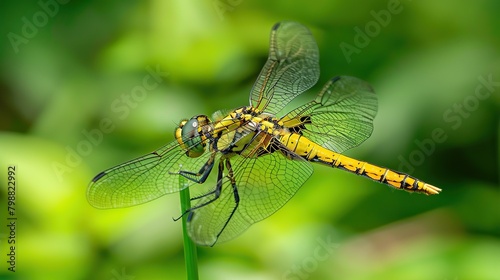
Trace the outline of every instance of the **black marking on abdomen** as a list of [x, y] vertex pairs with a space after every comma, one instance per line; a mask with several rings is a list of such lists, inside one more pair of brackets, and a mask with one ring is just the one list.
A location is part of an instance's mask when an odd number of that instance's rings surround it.
[[409, 176], [410, 175], [405, 174], [405, 175], [402, 181], [401, 182], [401, 189], [407, 189], [406, 186], [406, 184], [407, 186], [406, 181]]
[[412, 190], [417, 190], [418, 188], [418, 184], [419, 180], [415, 178], [414, 177], [414, 181]]
[[302, 116], [300, 119], [301, 124], [293, 127], [289, 127], [289, 131], [297, 134], [302, 135], [302, 130], [308, 129], [305, 126], [305, 124], [310, 124], [312, 123], [311, 118], [310, 116]]

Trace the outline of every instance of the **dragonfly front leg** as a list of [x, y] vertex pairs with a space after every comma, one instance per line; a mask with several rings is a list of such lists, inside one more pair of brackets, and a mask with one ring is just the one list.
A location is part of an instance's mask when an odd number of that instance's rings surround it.
[[[218, 170], [217, 183], [215, 189], [207, 193], [191, 198], [191, 202], [192, 201], [204, 198], [213, 195], [214, 197], [205, 202], [187, 209], [181, 216], [177, 218], [173, 218], [174, 222], [178, 220], [185, 215], [189, 213], [187, 221], [189, 222], [192, 219], [193, 211], [194, 210], [207, 205], [211, 203], [220, 197], [221, 192], [222, 188], [223, 176], [223, 171], [224, 167], [222, 159], [219, 163]], [[174, 174], [179, 174], [186, 177], [182, 172], [186, 173], [195, 174], [190, 172], [184, 171], [180, 171]], [[213, 166], [213, 161], [212, 161], [210, 169], [211, 170]], [[209, 163], [207, 162], [205, 166]], [[207, 178], [205, 177], [203, 181]]]
[[[194, 200], [205, 198], [212, 195], [214, 197], [209, 198], [205, 201], [189, 209], [189, 213], [187, 221], [191, 222], [196, 214], [196, 209], [203, 207], [215, 202], [215, 201], [221, 197], [224, 180], [223, 170], [225, 166], [228, 171], [227, 177], [233, 189], [227, 191], [232, 191], [232, 195], [234, 200], [234, 206], [230, 209], [231, 213], [225, 214], [228, 212], [224, 211], [220, 212], [221, 208], [219, 206], [221, 205], [216, 205], [217, 212], [219, 212], [214, 219], [216, 220], [220, 218], [225, 219], [225, 221], [216, 235], [213, 245], [222, 233], [235, 213], [238, 207], [240, 199], [233, 170], [229, 159], [225, 159], [225, 164], [222, 159], [219, 163], [218, 179], [217, 183], [216, 188], [212, 191], [203, 195], [191, 199]], [[230, 197], [224, 196], [224, 204], [229, 201], [225, 198], [230, 199]]]
[[211, 191], [201, 195], [191, 198], [192, 201], [196, 200], [213, 195], [215, 196], [209, 200], [208, 201], [196, 206], [191, 208], [190, 210], [202, 207], [206, 205], [211, 203], [217, 199], [218, 199], [221, 193], [223, 180], [223, 173], [224, 167], [223, 162], [221, 159], [218, 166], [218, 170], [217, 181], [215, 189]]
[[205, 182], [211, 172], [212, 169], [214, 164], [216, 154], [214, 152], [210, 157], [208, 161], [201, 167], [199, 171], [195, 173], [190, 171], [180, 170], [177, 172], [170, 172], [170, 174], [177, 174], [182, 176], [194, 182], [201, 184]]

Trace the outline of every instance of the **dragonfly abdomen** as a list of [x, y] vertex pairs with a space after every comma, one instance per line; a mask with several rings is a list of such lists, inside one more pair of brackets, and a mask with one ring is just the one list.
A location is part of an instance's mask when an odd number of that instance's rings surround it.
[[280, 141], [289, 149], [309, 161], [316, 162], [326, 165], [344, 170], [376, 181], [398, 189], [405, 190], [409, 192], [415, 192], [424, 193], [428, 195], [440, 193], [441, 189], [421, 181], [407, 174], [396, 171], [383, 167], [378, 166], [365, 162], [357, 160], [329, 150], [313, 142], [300, 134], [294, 133], [290, 133], [281, 137]]

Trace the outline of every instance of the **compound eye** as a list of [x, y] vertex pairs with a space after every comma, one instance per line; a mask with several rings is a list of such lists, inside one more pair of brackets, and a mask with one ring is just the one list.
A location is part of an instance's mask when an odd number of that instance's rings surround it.
[[182, 126], [182, 135], [183, 139], [188, 140], [193, 138], [199, 136], [198, 129], [199, 122], [198, 121], [196, 118], [193, 118], [186, 122], [184, 126]]
[[193, 158], [201, 156], [205, 151], [205, 144], [202, 139], [198, 131], [200, 123], [196, 117], [186, 121], [182, 121], [179, 126], [176, 130], [175, 134], [178, 142], [182, 148], [186, 151], [186, 155]]

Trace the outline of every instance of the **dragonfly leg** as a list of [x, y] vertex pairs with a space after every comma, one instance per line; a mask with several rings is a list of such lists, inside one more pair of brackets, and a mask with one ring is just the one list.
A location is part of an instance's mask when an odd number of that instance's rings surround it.
[[[192, 218], [193, 214], [193, 210], [200, 208], [207, 205], [211, 203], [220, 197], [220, 195], [222, 188], [222, 180], [224, 167], [222, 159], [219, 163], [218, 169], [218, 173], [217, 182], [215, 189], [211, 191], [201, 195], [191, 198], [191, 201], [197, 200], [205, 197], [213, 195], [214, 197], [205, 202], [187, 209], [180, 217], [172, 219], [175, 221], [179, 220], [180, 218], [189, 213], [188, 218], [188, 223]], [[181, 171], [179, 173], [179, 174], [184, 176], [184, 175], [180, 173]], [[213, 166], [213, 161], [211, 165]]]
[[232, 187], [234, 199], [234, 206], [229, 216], [221, 229], [218, 234], [217, 233], [216, 240], [217, 240], [224, 230], [239, 206], [239, 202], [240, 200], [238, 191], [235, 178], [234, 177], [234, 173], [229, 159], [227, 159], [226, 162], [226, 167], [228, 171], [228, 177], [230, 181]]
[[188, 219], [188, 223], [192, 218], [193, 214], [193, 210], [200, 208], [209, 204], [213, 202], [219, 198], [222, 188], [223, 167], [224, 167], [222, 160], [221, 160], [219, 164], [218, 171], [217, 183], [215, 189], [211, 191], [201, 195], [194, 197], [191, 198], [191, 201], [197, 200], [206, 197], [213, 195], [214, 197], [205, 202], [202, 203], [198, 205], [196, 205], [185, 211], [180, 217], [176, 218], [174, 218], [174, 222], [178, 220], [183, 216], [189, 213]]
[[[212, 191], [203, 195], [191, 199], [194, 200], [199, 199], [210, 195], [214, 195], [214, 197], [207, 201], [193, 207], [188, 210], [188, 222], [191, 221], [195, 213], [193, 210], [203, 207], [213, 202], [219, 198], [222, 190], [223, 182], [223, 177], [224, 162], [221, 160], [219, 164], [218, 178], [216, 188]], [[239, 196], [235, 178], [234, 177], [234, 173], [229, 159], [225, 159], [225, 166], [228, 171], [228, 177], [231, 184], [233, 193], [234, 201], [234, 206], [232, 210], [224, 224], [221, 229], [216, 236], [216, 241], [224, 230], [236, 211], [238, 207], [240, 199]]]
[[223, 177], [223, 173], [224, 167], [222, 159], [219, 163], [218, 168], [217, 182], [216, 186], [213, 190], [198, 196], [191, 198], [191, 201], [197, 200], [211, 195], [215, 195], [213, 196], [215, 197], [206, 202], [196, 206], [190, 209], [194, 209], [199, 208], [211, 203], [212, 202], [219, 198], [222, 188]]
[[211, 172], [211, 171], [213, 167], [216, 153], [212, 154], [208, 161], [201, 167], [199, 171], [195, 173], [190, 171], [180, 170], [177, 172], [172, 172], [169, 174], [177, 174], [182, 176], [194, 182], [201, 184], [205, 182]]

